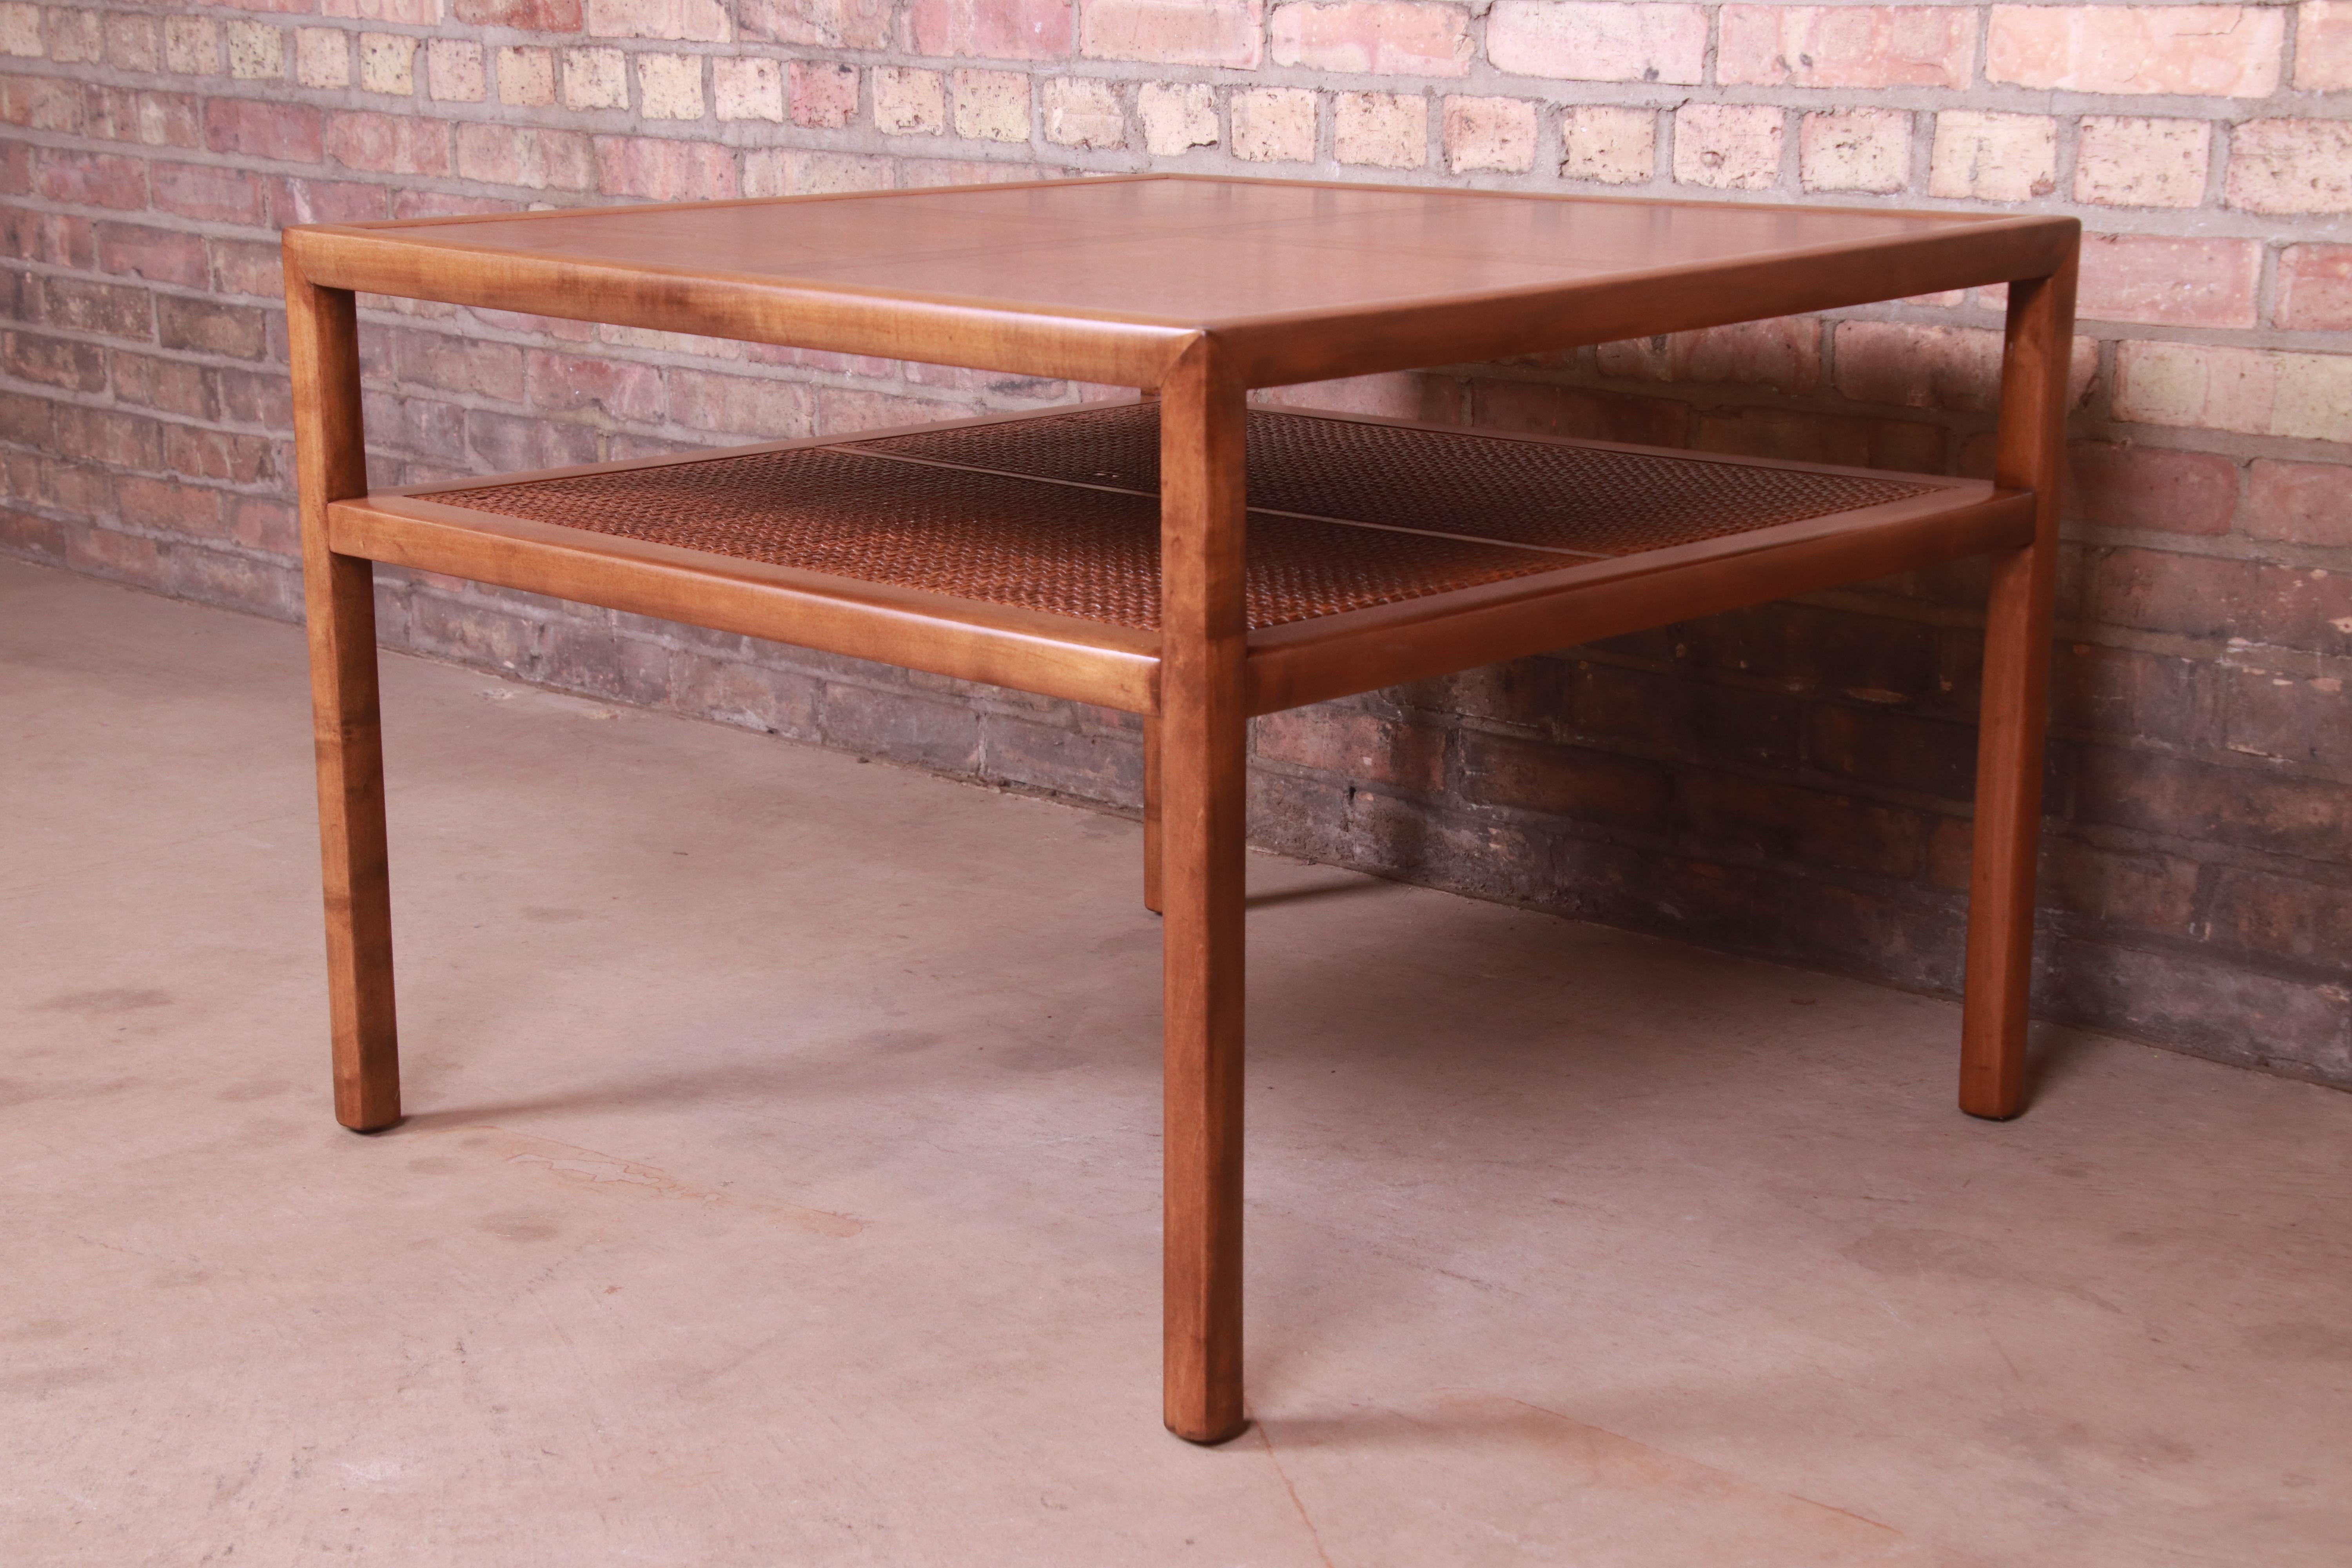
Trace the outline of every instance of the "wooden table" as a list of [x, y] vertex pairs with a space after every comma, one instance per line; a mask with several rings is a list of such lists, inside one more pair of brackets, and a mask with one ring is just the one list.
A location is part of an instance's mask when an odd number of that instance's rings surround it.
[[[320, 797], [337, 1117], [357, 1130], [400, 1119], [372, 587], [379, 561], [1119, 709], [1146, 716], [1146, 900], [1165, 914], [1164, 1415], [1171, 1431], [1207, 1443], [1241, 1431], [1244, 751], [1248, 717], [1976, 553], [1991, 556], [1959, 1103], [1980, 1117], [2020, 1110], [2063, 423], [2080, 226], [2074, 219], [1528, 195], [1153, 175], [946, 190], [295, 227], [285, 241]], [[370, 494], [365, 479], [354, 291], [1141, 388], [1147, 402]], [[1249, 389], [1541, 351], [2003, 282], [2010, 287], [1994, 479], [1988, 483], [1244, 409]]]

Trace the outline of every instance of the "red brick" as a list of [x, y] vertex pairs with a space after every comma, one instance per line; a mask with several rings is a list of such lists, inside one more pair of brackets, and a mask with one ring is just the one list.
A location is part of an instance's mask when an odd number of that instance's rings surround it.
[[89, 220], [69, 215], [40, 213], [19, 207], [0, 207], [0, 256], [64, 267], [86, 269], [95, 266], [94, 229]]
[[595, 163], [589, 137], [578, 132], [497, 124], [465, 123], [457, 128], [457, 167], [460, 177], [493, 184], [582, 191], [595, 187]]
[[855, 68], [832, 62], [793, 60], [790, 67], [789, 90], [790, 116], [793, 124], [805, 128], [834, 129], [845, 127], [855, 120], [858, 104], [857, 73]]
[[236, 543], [286, 556], [298, 555], [300, 550], [299, 515], [295, 508], [278, 501], [252, 496], [229, 497], [227, 537]]
[[2070, 839], [2053, 837], [2046, 839], [2036, 902], [2105, 923], [2174, 935], [2188, 936], [2194, 911], [2200, 868], [2194, 859], [2161, 854], [2112, 850]]
[[282, 253], [280, 246], [265, 242], [216, 239], [206, 241], [214, 288], [220, 293], [274, 299], [283, 298]]
[[[1629, 742], [1647, 752], [1702, 760], [1735, 759], [1748, 765], [1792, 768], [1801, 761], [1802, 703], [1793, 696], [1694, 679], [1685, 671], [1645, 669], [1580, 660], [1575, 665], [1571, 718], [1578, 737]], [[1464, 713], [1512, 721], [1539, 721], [1558, 711], [1559, 696], [1538, 674], [1472, 683], [1454, 700]], [[1563, 669], [1560, 660], [1540, 660], [1535, 664]]]
[[108, 154], [87, 154], [44, 148], [37, 155], [37, 190], [47, 199], [63, 204], [100, 206], [126, 210], [142, 208], [148, 205], [147, 165], [143, 160]]
[[187, 232], [119, 223], [100, 223], [94, 226], [100, 268], [109, 273], [137, 276], [149, 280], [200, 289], [209, 285], [209, 268], [201, 237]]
[[1178, 65], [1256, 68], [1262, 58], [1263, 0], [1080, 0], [1080, 52], [1091, 58]]
[[269, 182], [268, 202], [275, 221], [280, 224], [362, 222], [379, 220], [391, 216], [390, 193], [386, 186], [354, 182], [299, 178], [280, 178]]
[[158, 163], [152, 168], [154, 206], [177, 216], [211, 222], [259, 226], [266, 218], [266, 182], [260, 175], [221, 166]]
[[804, 385], [687, 370], [672, 370], [667, 374], [671, 416], [677, 424], [698, 430], [740, 434], [772, 439], [791, 437], [813, 433], [812, 390]]
[[593, 138], [599, 188], [606, 195], [639, 196], [661, 201], [733, 198], [738, 193], [736, 165], [730, 150], [707, 143], [666, 139], [600, 136]]
[[2264, 765], [2222, 766], [2137, 751], [2084, 747], [2079, 763], [2075, 813], [2084, 822], [2342, 864], [2352, 858], [2352, 791], [2333, 780], [2295, 776]]
[[322, 118], [319, 110], [306, 105], [258, 100], [214, 98], [206, 103], [205, 112], [205, 144], [211, 151], [247, 157], [308, 163], [319, 162], [323, 153]]
[[12, 376], [78, 392], [92, 394], [103, 391], [109, 383], [105, 351], [92, 344], [10, 331], [0, 338], [0, 360]]
[[35, 148], [28, 142], [7, 141], [0, 142], [0, 195], [29, 195], [33, 189]]
[[268, 353], [268, 314], [258, 308], [165, 295], [156, 300], [158, 340], [163, 347], [258, 360]]
[[524, 353], [519, 346], [404, 328], [387, 334], [399, 381], [520, 404], [524, 398]]
[[1599, 368], [1606, 374], [1664, 382], [1734, 383], [1768, 385], [1793, 394], [1808, 394], [1819, 387], [1822, 373], [1821, 324], [1813, 318], [1784, 318], [1668, 335], [1663, 340], [1646, 339], [1601, 344], [1596, 352]]
[[2287, 247], [2281, 252], [2278, 268], [2275, 323], [2284, 329], [2304, 331], [2352, 331], [2352, 245], [2299, 244]]
[[204, 145], [201, 102], [194, 95], [141, 91], [90, 84], [86, 91], [85, 118], [88, 133], [94, 138], [162, 147], [195, 148]]
[[2242, 518], [2243, 530], [2252, 537], [2328, 548], [2352, 548], [2352, 466], [2257, 458], [2252, 464]]
[[2099, 559], [2090, 584], [2089, 613], [2103, 623], [2219, 642], [2228, 639], [2340, 656], [2352, 653], [2352, 574], [2148, 550], [2117, 549]]
[[2231, 670], [2223, 742], [2234, 753], [2271, 758], [2294, 767], [2338, 773], [2352, 766], [2352, 723], [2347, 723], [2343, 679], [2334, 676], [2311, 677], [2242, 667]]
[[1863, 5], [1728, 5], [1722, 7], [1717, 79], [1726, 84], [1844, 89], [1933, 88], [1958, 90], [1970, 85], [1975, 63], [1977, 15], [1972, 8], [1951, 6], [1892, 7]]
[[2210, 929], [2213, 942], [2260, 953], [2324, 963], [2334, 968], [2343, 968], [2344, 954], [2352, 951], [2352, 889], [2252, 869], [2227, 868], [2219, 873]]
[[1920, 408], [1989, 411], [1998, 407], [2002, 341], [2000, 331], [1974, 328], [1928, 327], [1881, 321], [1842, 321], [1834, 328], [1835, 384], [1840, 392], [1858, 401]]
[[2070, 447], [2075, 499], [2083, 517], [2102, 526], [2200, 535], [2221, 535], [2229, 531], [2237, 502], [2239, 477], [2236, 462], [2223, 456], [2119, 443], [2078, 441]]
[[1564, 79], [1694, 84], [1701, 81], [1709, 30], [1706, 9], [1696, 5], [1593, 3], [1590, 0], [1496, 0], [1487, 16], [1486, 51], [1491, 63], [1505, 72]]
[[1973, 727], [1933, 721], [1894, 710], [1818, 704], [1809, 715], [1808, 751], [1813, 764], [1827, 773], [1862, 782], [1952, 801], [1967, 800], [1973, 793], [1977, 738]]
[[280, 429], [290, 427], [292, 416], [290, 385], [286, 376], [225, 367], [215, 373], [223, 416], [236, 422]]
[[55, 408], [52, 426], [55, 454], [60, 458], [133, 469], [154, 470], [162, 467], [162, 431], [157, 422], [149, 418], [73, 405], [60, 405]]
[[743, 37], [829, 48], [876, 49], [887, 47], [891, 39], [891, 6], [888, 0], [738, 0], [739, 25]]
[[1688, 446], [1705, 451], [1930, 473], [1947, 472], [1946, 434], [1940, 426], [1911, 421], [1813, 413], [1798, 409], [1768, 407], [1703, 413]]
[[660, 373], [655, 367], [622, 361], [561, 354], [533, 349], [526, 356], [524, 401], [536, 409], [556, 414], [593, 408], [614, 419], [658, 424], [665, 416], [666, 395]]
[[152, 294], [146, 289], [53, 276], [40, 280], [38, 319], [54, 325], [123, 338], [146, 340], [153, 336]]
[[273, 444], [263, 438], [174, 424], [164, 427], [164, 467], [178, 474], [236, 484], [257, 484], [275, 479], [281, 471]]
[[1345, 778], [1433, 795], [1444, 786], [1446, 739], [1444, 730], [1393, 721], [1362, 711], [1320, 705], [1265, 716], [1255, 724], [1255, 751], [1258, 757], [1336, 774]]
[[2282, 8], [2266, 5], [2142, 5], [2101, 4], [2071, 5], [1995, 5], [1990, 13], [1986, 75], [1990, 80], [2033, 89], [2126, 95], [2176, 94], [2264, 98], [2279, 88], [2285, 24]]
[[2093, 235], [2084, 237], [2078, 311], [2087, 319], [2172, 325], [2250, 329], [2255, 325], [2263, 247], [2258, 240], [2204, 239], [2148, 236]]
[[351, 168], [374, 173], [434, 176], [448, 174], [452, 164], [450, 127], [417, 117], [365, 112], [346, 112], [331, 115], [324, 134], [324, 152], [333, 161]]
[[1655, 764], [1581, 748], [1549, 744], [1476, 731], [1461, 734], [1461, 795], [1471, 804], [1530, 811], [1597, 825], [1654, 830], [1666, 830], [1674, 819], [1674, 774]]
[[1706, 770], [1690, 770], [1676, 778], [1685, 833], [1696, 834], [1709, 853], [1792, 861], [1906, 879], [1920, 874], [1933, 818], [1916, 810]]
[[2229, 205], [2256, 213], [2339, 215], [2352, 210], [2352, 122], [2320, 119], [2265, 119], [2233, 126], [2226, 195]]
[[1542, 383], [1480, 379], [1472, 383], [1472, 425], [1501, 430], [1669, 447], [1687, 446], [1690, 409], [1683, 403]]
[[833, 436], [932, 422], [976, 411], [968, 407], [857, 388], [823, 387], [816, 388], [816, 429], [821, 433]]
[[906, 13], [905, 25], [915, 54], [997, 59], [1056, 59], [1069, 57], [1076, 44], [1076, 23], [1072, 0], [912, 0]]
[[220, 416], [221, 410], [215, 388], [215, 373], [205, 366], [118, 350], [110, 355], [116, 401], [208, 422]]
[[222, 494], [218, 489], [125, 475], [114, 486], [122, 520], [142, 528], [214, 538], [221, 532]]
[[82, 131], [84, 93], [80, 82], [56, 78], [13, 75], [0, 78], [0, 122], [31, 129], [72, 134]]
[[44, 449], [51, 447], [54, 432], [54, 414], [59, 405], [44, 396], [0, 391], [0, 441]]
[[567, 33], [580, 32], [583, 25], [581, 0], [452, 0], [451, 19], [465, 26], [511, 28], [520, 30]]
[[1274, 64], [1346, 73], [1457, 77], [1467, 74], [1472, 49], [1467, 8], [1426, 0], [1296, 0], [1276, 5], [1271, 16], [1271, 53]]

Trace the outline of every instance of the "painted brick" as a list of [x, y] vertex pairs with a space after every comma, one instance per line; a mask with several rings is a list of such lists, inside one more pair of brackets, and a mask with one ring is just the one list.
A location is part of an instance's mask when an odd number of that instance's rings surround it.
[[920, 55], [1014, 60], [1048, 60], [1068, 58], [1074, 50], [1076, 36], [1073, 0], [910, 0], [904, 26], [913, 51]]
[[1460, 76], [1467, 73], [1472, 50], [1466, 8], [1423, 0], [1335, 0], [1321, 2], [1276, 5], [1270, 16], [1270, 52], [1275, 64], [1355, 74], [1405, 74], [1422, 76]]
[[1905, 189], [1909, 183], [1912, 157], [1912, 127], [1908, 113], [1874, 109], [1807, 114], [1801, 123], [1800, 146], [1801, 180], [1806, 189], [1892, 193]]
[[2212, 130], [2206, 121], [2193, 120], [2089, 116], [2081, 121], [2074, 185], [2076, 201], [2119, 206], [2191, 207], [2202, 205], [2210, 166]]
[[946, 95], [944, 79], [939, 72], [899, 67], [881, 67], [872, 72], [873, 111], [876, 128], [886, 134], [943, 134], [946, 124]]
[[2189, 326], [2250, 327], [2255, 325], [2263, 247], [2256, 240], [2200, 239], [2151, 236], [2086, 235], [2083, 249], [2078, 313], [2085, 319]]
[[2100, 526], [2206, 536], [2227, 534], [2237, 507], [2240, 478], [2236, 462], [2216, 454], [2112, 442], [2076, 441], [2070, 447], [2074, 500], [2083, 517]]
[[591, 37], [711, 42], [730, 41], [731, 30], [726, 7], [717, 0], [586, 0], [584, 15], [585, 30]]
[[2121, 419], [2248, 434], [2340, 441], [2352, 440], [2352, 357], [2148, 341], [2128, 341], [2118, 345], [2115, 414]]
[[362, 90], [392, 96], [413, 97], [416, 88], [414, 67], [418, 40], [403, 34], [362, 33], [359, 38], [360, 81]]
[[2297, 7], [2294, 87], [2305, 91], [2336, 91], [2352, 89], [2352, 5], [2343, 0], [2304, 0]]
[[703, 119], [705, 110], [701, 57], [691, 55], [646, 54], [637, 56], [640, 114], [646, 120], [693, 121]]
[[731, 198], [738, 194], [737, 172], [732, 153], [724, 148], [694, 142], [617, 136], [593, 137], [599, 189], [607, 195], [632, 195], [664, 201]]
[[296, 33], [295, 77], [298, 83], [304, 88], [323, 90], [340, 89], [349, 86], [352, 79], [351, 37], [345, 31], [331, 28], [300, 28]]
[[1657, 113], [1651, 110], [1594, 105], [1571, 107], [1562, 116], [1563, 155], [1559, 172], [1564, 178], [1613, 184], [1646, 183], [1654, 176], [1656, 160]]
[[1022, 143], [1030, 138], [1030, 79], [1024, 73], [959, 68], [950, 76], [953, 129], [960, 137]]
[[566, 108], [578, 111], [627, 107], [626, 58], [621, 50], [607, 48], [576, 48], [562, 51], [562, 100]]
[[1506, 72], [1563, 79], [1696, 84], [1702, 79], [1709, 27], [1705, 7], [1685, 5], [1620, 3], [1611, 0], [1497, 0], [1488, 13], [1486, 43], [1488, 60]]
[[480, 102], [488, 97], [486, 59], [481, 44], [464, 39], [435, 38], [427, 43], [428, 91], [435, 100], [446, 102]]
[[1401, 169], [1423, 167], [1428, 158], [1428, 100], [1416, 95], [1342, 92], [1334, 97], [1334, 153], [1339, 163]]
[[2257, 458], [2252, 465], [2241, 523], [2249, 537], [2328, 548], [2352, 548], [2352, 465], [2301, 462]]
[[1230, 100], [1234, 155], [1250, 162], [1311, 162], [1316, 158], [1317, 98], [1312, 91], [1296, 89], [1266, 89], [1235, 93]]
[[467, 122], [457, 127], [456, 166], [458, 176], [488, 184], [513, 185], [532, 189], [593, 190], [597, 183], [596, 165], [589, 137], [577, 132], [502, 124]]
[[1042, 91], [1045, 139], [1060, 145], [1115, 150], [1125, 145], [1127, 138], [1124, 110], [1114, 86], [1098, 79], [1048, 79]]
[[1538, 139], [1538, 105], [1528, 100], [1502, 98], [1448, 97], [1444, 100], [1443, 135], [1448, 167], [1457, 173], [1484, 171], [1520, 173], [1533, 169]]
[[859, 99], [858, 75], [856, 67], [830, 62], [794, 60], [790, 68], [790, 111], [793, 123], [807, 128], [834, 129], [846, 127], [856, 120]]
[[324, 153], [332, 161], [352, 169], [374, 173], [417, 175], [444, 175], [451, 170], [451, 133], [447, 125], [414, 117], [365, 112], [333, 113], [328, 120], [324, 139]]
[[2263, 99], [2279, 88], [2285, 24], [2281, 7], [2262, 5], [1995, 5], [1990, 12], [1986, 75], [1992, 81], [2036, 89], [2128, 95], [2179, 94]]
[[1132, 60], [1160, 64], [1256, 68], [1262, 58], [1263, 0], [1080, 0], [1080, 52], [1094, 58]]
[[1178, 156], [1195, 146], [1215, 146], [1220, 140], [1213, 89], [1205, 83], [1190, 84], [1150, 82], [1139, 89], [1138, 115], [1143, 129], [1147, 151], [1156, 157]]
[[2006, 202], [2030, 200], [2049, 195], [2056, 189], [2056, 121], [2047, 116], [1947, 110], [1936, 116], [1928, 190], [1931, 196]]
[[255, 22], [230, 21], [222, 28], [229, 75], [235, 79], [258, 80], [282, 80], [286, 74], [284, 29]]
[[1692, 103], [1675, 112], [1674, 178], [1677, 183], [1728, 189], [1765, 189], [1779, 183], [1785, 113], [1772, 106]]
[[1921, 6], [1728, 5], [1722, 7], [1717, 79], [1726, 84], [1843, 89], [1928, 88], [1960, 90], [1970, 85], [1975, 67], [1977, 13], [1971, 6]]
[[738, 11], [743, 37], [795, 45], [830, 48], [877, 49], [888, 47], [891, 36], [891, 7], [889, 0], [738, 0]]
[[2332, 214], [2352, 211], [2352, 122], [2317, 120], [2262, 120], [2239, 125], [2231, 132], [2231, 155], [2227, 182], [2229, 205], [2253, 212], [2279, 214]]
[[320, 110], [306, 105], [256, 100], [215, 98], [206, 103], [205, 112], [205, 146], [213, 152], [255, 158], [315, 163], [323, 155], [322, 121]]
[[1732, 383], [1771, 386], [1791, 394], [1810, 394], [1819, 387], [1822, 372], [1820, 323], [1810, 318], [1783, 318], [1673, 334], [1666, 337], [1605, 343], [1595, 349], [1597, 364], [1603, 374], [1659, 382]]

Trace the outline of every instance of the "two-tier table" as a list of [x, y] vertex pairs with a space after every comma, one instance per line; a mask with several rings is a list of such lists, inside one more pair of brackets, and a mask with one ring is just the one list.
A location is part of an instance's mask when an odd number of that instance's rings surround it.
[[[1164, 913], [1164, 1414], [1173, 1432], [1212, 1443], [1241, 1431], [1244, 754], [1249, 717], [1972, 554], [1991, 556], [1961, 1065], [1962, 1108], [1998, 1118], [2020, 1110], [2058, 486], [2079, 226], [2071, 219], [1531, 195], [1154, 175], [928, 191], [297, 227], [285, 239], [320, 782], [337, 1117], [362, 1131], [400, 1119], [371, 571], [377, 561], [1132, 711], [1146, 721], [1146, 900]], [[354, 291], [1142, 389], [1145, 401], [371, 493], [365, 479]], [[2000, 283], [2009, 299], [1994, 476], [1990, 483], [1246, 407], [1250, 389], [1516, 354]]]

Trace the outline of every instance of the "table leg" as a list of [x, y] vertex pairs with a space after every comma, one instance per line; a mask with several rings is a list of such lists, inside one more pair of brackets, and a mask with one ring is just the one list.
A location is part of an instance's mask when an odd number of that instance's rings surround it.
[[317, 758], [336, 1117], [342, 1125], [362, 1132], [390, 1127], [401, 1119], [394, 1006], [372, 563], [328, 549], [326, 509], [331, 501], [366, 493], [354, 295], [310, 284], [289, 258], [286, 266], [298, 472]]
[[1160, 736], [1164, 851], [1164, 1419], [1171, 1431], [1195, 1443], [1223, 1442], [1246, 1426], [1242, 1396], [1242, 1215], [1245, 811], [1244, 391], [1226, 373], [1216, 341], [1201, 336], [1161, 388], [1162, 534], [1162, 637]]
[[2076, 269], [2073, 259], [2053, 277], [2011, 284], [1996, 461], [1996, 481], [2004, 487], [2033, 489], [2037, 497], [2036, 538], [2030, 546], [1995, 559], [1988, 605], [1964, 1003], [1960, 1107], [1972, 1115], [2006, 1120], [2022, 1110], [2023, 1066], [2032, 963], [2034, 891], [2039, 846], [2053, 598]]
[[1144, 906], [1155, 914], [1162, 910], [1162, 837], [1161, 763], [1160, 719], [1155, 715], [1147, 715], [1143, 724]]

